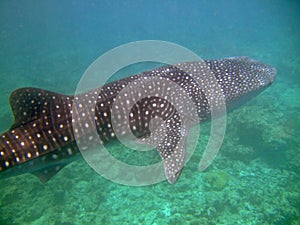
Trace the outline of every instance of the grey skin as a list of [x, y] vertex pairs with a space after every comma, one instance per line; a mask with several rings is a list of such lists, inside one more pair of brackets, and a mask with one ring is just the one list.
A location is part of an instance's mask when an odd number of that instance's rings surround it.
[[[80, 155], [75, 137], [81, 137], [83, 142], [89, 138], [91, 121], [95, 122], [98, 135], [103, 142], [110, 142], [116, 138], [112, 124], [111, 109], [118, 95], [126, 85], [138, 79], [155, 78], [163, 78], [171, 81], [182, 87], [195, 105], [199, 123], [210, 118], [211, 109], [205, 92], [213, 88], [207, 81], [210, 73], [220, 85], [227, 109], [233, 109], [250, 99], [272, 84], [277, 73], [275, 68], [247, 57], [233, 57], [218, 60], [205, 60], [201, 62], [188, 62], [175, 65], [165, 66], [107, 84], [102, 87], [79, 95], [80, 99], [84, 100], [79, 103], [74, 100], [79, 96], [68, 96], [36, 88], [23, 88], [15, 90], [9, 98], [15, 121], [11, 128], [0, 136], [0, 177], [8, 177], [30, 172], [38, 177], [42, 182], [46, 182], [62, 168]], [[155, 145], [164, 163], [166, 177], [170, 183], [174, 183], [180, 175], [183, 166], [185, 155], [185, 145], [177, 147], [180, 138], [185, 138], [187, 133], [180, 132], [180, 124], [184, 123], [177, 109], [170, 100], [154, 96], [149, 96], [136, 102], [130, 112], [129, 125], [133, 134], [142, 140], [152, 135], [160, 136], [159, 124], [154, 128], [149, 125], [151, 119], [160, 118], [165, 122], [167, 129], [165, 136]], [[150, 89], [159, 92], [162, 88], [159, 84], [154, 86]], [[91, 101], [95, 105], [94, 112], [90, 113], [89, 109]], [[72, 125], [78, 118], [81, 122], [77, 124], [76, 130]], [[76, 117], [72, 116], [75, 103], [77, 107]], [[168, 96], [178, 96], [180, 93], [168, 93]], [[134, 101], [129, 95], [123, 100]], [[117, 113], [123, 114], [122, 107], [119, 107]], [[218, 106], [218, 101], [214, 98], [214, 106]], [[184, 101], [177, 104], [184, 106]], [[91, 142], [86, 141], [88, 147]]]

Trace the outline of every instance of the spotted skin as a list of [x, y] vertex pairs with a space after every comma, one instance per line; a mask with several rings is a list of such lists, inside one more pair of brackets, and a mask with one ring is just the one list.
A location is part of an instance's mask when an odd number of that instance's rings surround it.
[[[214, 88], [212, 83], [208, 85], [206, 79], [211, 73], [220, 85], [228, 108], [233, 108], [260, 92], [271, 84], [275, 80], [276, 69], [265, 64], [258, 62], [246, 57], [234, 57], [218, 60], [208, 60], [201, 62], [190, 62], [162, 67], [110, 83], [100, 88], [75, 96], [67, 96], [36, 88], [24, 88], [14, 91], [9, 98], [15, 121], [11, 128], [0, 136], [0, 173], [3, 177], [21, 174], [29, 172], [39, 177], [44, 183], [75, 158], [79, 152], [77, 144], [79, 140], [87, 149], [93, 144], [92, 129], [91, 123], [95, 122], [100, 139], [104, 142], [108, 142], [116, 138], [115, 132], [127, 135], [125, 131], [122, 133], [124, 127], [121, 123], [113, 128], [111, 112], [113, 105], [122, 89], [129, 84], [133, 84], [140, 79], [154, 78], [166, 79], [174, 82], [185, 91], [196, 107], [197, 114], [200, 122], [210, 118], [210, 107], [204, 89], [208, 90]], [[185, 158], [185, 141], [187, 133], [183, 125], [184, 121], [180, 116], [180, 106], [184, 106], [184, 102], [178, 100], [178, 93], [169, 93], [167, 87], [160, 85], [159, 80], [143, 88], [142, 91], [147, 91], [170, 97], [166, 99], [152, 95], [137, 101], [129, 94], [122, 97], [124, 104], [133, 101], [133, 106], [129, 114], [129, 123], [132, 133], [142, 141], [151, 136], [148, 140], [149, 143], [154, 143], [164, 163], [166, 177], [170, 183], [174, 183], [178, 178], [182, 170]], [[151, 127], [152, 118], [161, 118], [166, 128], [159, 123]], [[122, 115], [124, 111], [123, 106], [115, 108], [117, 115]], [[73, 112], [72, 104], [76, 104], [76, 112]], [[217, 108], [219, 103], [215, 98], [214, 104]], [[73, 131], [74, 122], [79, 124]], [[91, 109], [87, 109], [92, 105], [96, 106]], [[74, 131], [79, 139], [75, 139]], [[78, 103], [78, 99], [85, 100]], [[170, 103], [177, 102], [177, 106]], [[167, 133], [163, 137], [162, 133]]]

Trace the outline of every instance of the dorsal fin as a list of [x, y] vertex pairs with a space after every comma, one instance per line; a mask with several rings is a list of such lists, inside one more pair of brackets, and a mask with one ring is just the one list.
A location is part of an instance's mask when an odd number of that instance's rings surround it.
[[22, 88], [14, 91], [10, 96], [10, 103], [15, 119], [14, 123], [11, 128], [14, 128], [25, 124], [31, 121], [38, 119], [41, 114], [55, 103], [58, 104], [67, 96], [59, 94], [45, 90], [36, 88]]

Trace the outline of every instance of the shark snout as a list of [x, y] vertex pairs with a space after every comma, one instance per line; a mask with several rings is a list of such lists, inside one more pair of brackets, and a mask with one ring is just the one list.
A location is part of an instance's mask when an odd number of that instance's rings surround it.
[[276, 77], [277, 71], [275, 67], [269, 67], [268, 72], [267, 71], [270, 83], [273, 83], [274, 82]]
[[261, 76], [262, 86], [268, 86], [272, 84], [275, 80], [277, 71], [275, 67], [272, 67], [267, 65], [262, 68], [261, 69], [260, 74], [261, 72]]

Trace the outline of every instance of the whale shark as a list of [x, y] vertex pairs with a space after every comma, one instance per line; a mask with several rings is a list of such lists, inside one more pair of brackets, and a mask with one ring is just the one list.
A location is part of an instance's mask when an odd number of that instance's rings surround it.
[[[211, 74], [216, 79], [228, 110], [234, 109], [255, 96], [273, 83], [276, 76], [276, 69], [264, 63], [243, 56], [219, 59], [205, 60], [201, 62], [186, 62], [176, 65], [167, 65], [115, 81], [93, 90], [73, 96], [61, 94], [37, 88], [25, 87], [13, 91], [10, 96], [10, 103], [14, 118], [14, 122], [10, 129], [0, 135], [0, 178], [15, 176], [26, 173], [31, 173], [38, 177], [42, 183], [46, 182], [64, 167], [80, 156], [77, 137], [87, 137], [87, 143], [92, 143], [90, 133], [91, 124], [95, 124], [99, 139], [104, 143], [110, 142], [117, 138], [115, 133], [117, 128], [112, 126], [112, 115], [111, 111], [114, 103], [124, 88], [129, 84], [140, 79], [157, 78], [157, 82], [163, 78], [171, 81], [183, 88], [195, 105], [198, 118], [198, 122], [209, 120], [211, 111], [210, 103], [206, 91], [212, 89], [215, 84], [206, 81], [207, 73]], [[130, 129], [135, 136], [142, 140], [152, 135], [152, 140], [160, 137], [159, 121], [155, 128], [151, 127], [151, 119], [159, 117], [167, 124], [166, 136], [156, 144], [156, 148], [164, 163], [166, 177], [170, 183], [174, 183], [178, 178], [182, 170], [185, 156], [185, 146], [177, 147], [178, 139], [187, 132], [181, 132], [177, 125], [179, 115], [175, 106], [166, 99], [153, 95], [149, 95], [136, 102], [130, 112], [125, 112], [122, 106], [118, 108], [117, 115], [128, 114]], [[136, 101], [129, 93], [138, 90], [133, 87], [126, 95], [122, 95], [121, 104]], [[153, 84], [146, 87], [155, 93], [165, 86]], [[178, 107], [184, 106], [183, 100], [178, 100], [180, 93], [172, 93]], [[91, 114], [85, 110], [85, 103], [95, 104]], [[80, 125], [74, 128], [74, 120], [80, 121]], [[203, 63], [209, 70], [199, 69]], [[74, 104], [76, 104], [76, 117], [74, 117]], [[85, 101], [76, 102], [79, 96]]]

